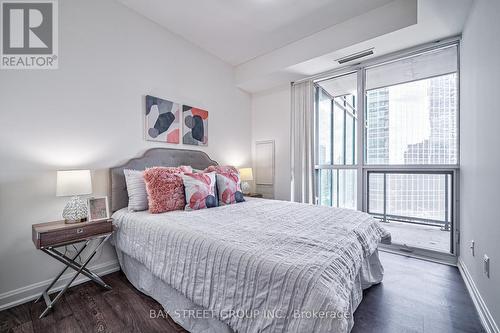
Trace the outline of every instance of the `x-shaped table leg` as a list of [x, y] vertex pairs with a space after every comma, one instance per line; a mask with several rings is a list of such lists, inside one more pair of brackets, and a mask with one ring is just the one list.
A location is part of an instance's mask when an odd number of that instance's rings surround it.
[[[88, 256], [85, 261], [81, 264], [75, 261], [75, 260], [89, 244], [91, 240], [87, 240], [82, 247], [73, 258], [69, 258], [64, 254], [52, 247], [43, 248], [42, 250], [57, 260], [65, 264], [66, 266], [56, 277], [46, 289], [35, 301], [35, 303], [44, 298], [47, 307], [38, 318], [44, 317], [48, 312], [67, 290], [78, 276], [78, 275], [82, 274], [108, 290], [113, 289], [108, 285], [96, 274], [86, 268], [87, 264], [90, 262], [97, 252], [109, 238], [111, 234], [100, 237], [100, 242]], [[49, 291], [55, 284], [69, 267], [70, 267], [76, 271], [75, 275], [71, 279], [56, 296], [52, 301], [48, 294]]]

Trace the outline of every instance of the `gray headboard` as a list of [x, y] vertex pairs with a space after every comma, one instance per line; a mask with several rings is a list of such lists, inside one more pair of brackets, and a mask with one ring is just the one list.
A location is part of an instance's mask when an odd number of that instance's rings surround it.
[[120, 209], [128, 206], [128, 196], [125, 179], [123, 171], [125, 169], [144, 170], [149, 167], [159, 166], [172, 167], [176, 167], [182, 165], [189, 165], [196, 169], [203, 169], [211, 165], [218, 165], [218, 163], [210, 158], [205, 152], [193, 150], [166, 148], [153, 148], [148, 150], [140, 157], [131, 159], [122, 165], [116, 167], [110, 168], [110, 187], [111, 191], [110, 195], [111, 211], [114, 212]]

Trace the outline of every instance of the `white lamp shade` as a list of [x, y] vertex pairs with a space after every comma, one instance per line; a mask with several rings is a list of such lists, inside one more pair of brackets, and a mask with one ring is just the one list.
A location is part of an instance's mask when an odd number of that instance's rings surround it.
[[66, 171], [57, 171], [57, 177], [56, 196], [69, 196], [84, 195], [91, 194], [92, 190], [91, 175], [90, 170], [70, 170]]
[[253, 179], [253, 175], [252, 168], [241, 168], [240, 170], [239, 168], [240, 176], [241, 181], [252, 181]]

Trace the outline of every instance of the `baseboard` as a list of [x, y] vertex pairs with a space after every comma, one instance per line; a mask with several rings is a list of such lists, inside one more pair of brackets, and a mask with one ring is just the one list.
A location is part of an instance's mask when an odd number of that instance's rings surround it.
[[474, 282], [466, 266], [460, 257], [458, 260], [458, 267], [464, 281], [471, 297], [478, 313], [482, 324], [485, 329], [488, 333], [500, 333], [498, 326], [495, 321]]
[[[52, 281], [53, 278], [0, 294], [0, 311], [16, 306], [35, 299], [43, 292]], [[120, 267], [117, 259], [102, 263], [89, 267], [91, 270], [100, 276], [118, 271]], [[71, 268], [63, 275], [56, 284], [49, 292], [50, 293], [61, 290], [66, 283], [72, 278], [75, 273]], [[91, 280], [83, 275], [79, 275], [72, 285], [76, 285]]]
[[440, 253], [435, 251], [416, 249], [411, 252], [403, 251], [399, 246], [392, 244], [389, 245], [380, 243], [378, 249], [381, 251], [412, 258], [427, 261], [434, 262], [440, 264], [448, 265], [456, 267], [457, 265], [457, 261], [456, 257], [450, 254]]

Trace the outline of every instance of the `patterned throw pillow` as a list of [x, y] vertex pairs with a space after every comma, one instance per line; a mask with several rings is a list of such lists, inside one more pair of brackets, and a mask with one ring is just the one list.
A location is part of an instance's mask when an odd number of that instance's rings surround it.
[[146, 188], [145, 179], [144, 181], [143, 171], [136, 170], [124, 169], [124, 173], [125, 177], [128, 195], [128, 211], [142, 211], [148, 209], [148, 198]]
[[[193, 173], [202, 173], [215, 172], [215, 166], [210, 166], [205, 169], [197, 169], [193, 168]], [[215, 183], [215, 192], [216, 206], [219, 206], [218, 198], [218, 194], [217, 183]], [[210, 170], [212, 171], [207, 171]]]
[[149, 168], [144, 171], [144, 178], [148, 195], [149, 212], [154, 213], [161, 213], [176, 210], [183, 210], [185, 205], [185, 198], [183, 182], [181, 176], [184, 173], [192, 172], [192, 168], [187, 166], [181, 166], [179, 167], [157, 167]]
[[228, 172], [224, 173], [217, 173], [216, 178], [217, 182], [219, 205], [225, 205], [237, 203], [245, 201], [241, 188], [240, 183], [241, 183], [239, 174], [234, 172]]
[[216, 207], [217, 205], [215, 194], [215, 183], [216, 185], [215, 173], [212, 172], [208, 173], [186, 173], [182, 175], [182, 178], [185, 190], [186, 203], [185, 210], [195, 210]]

